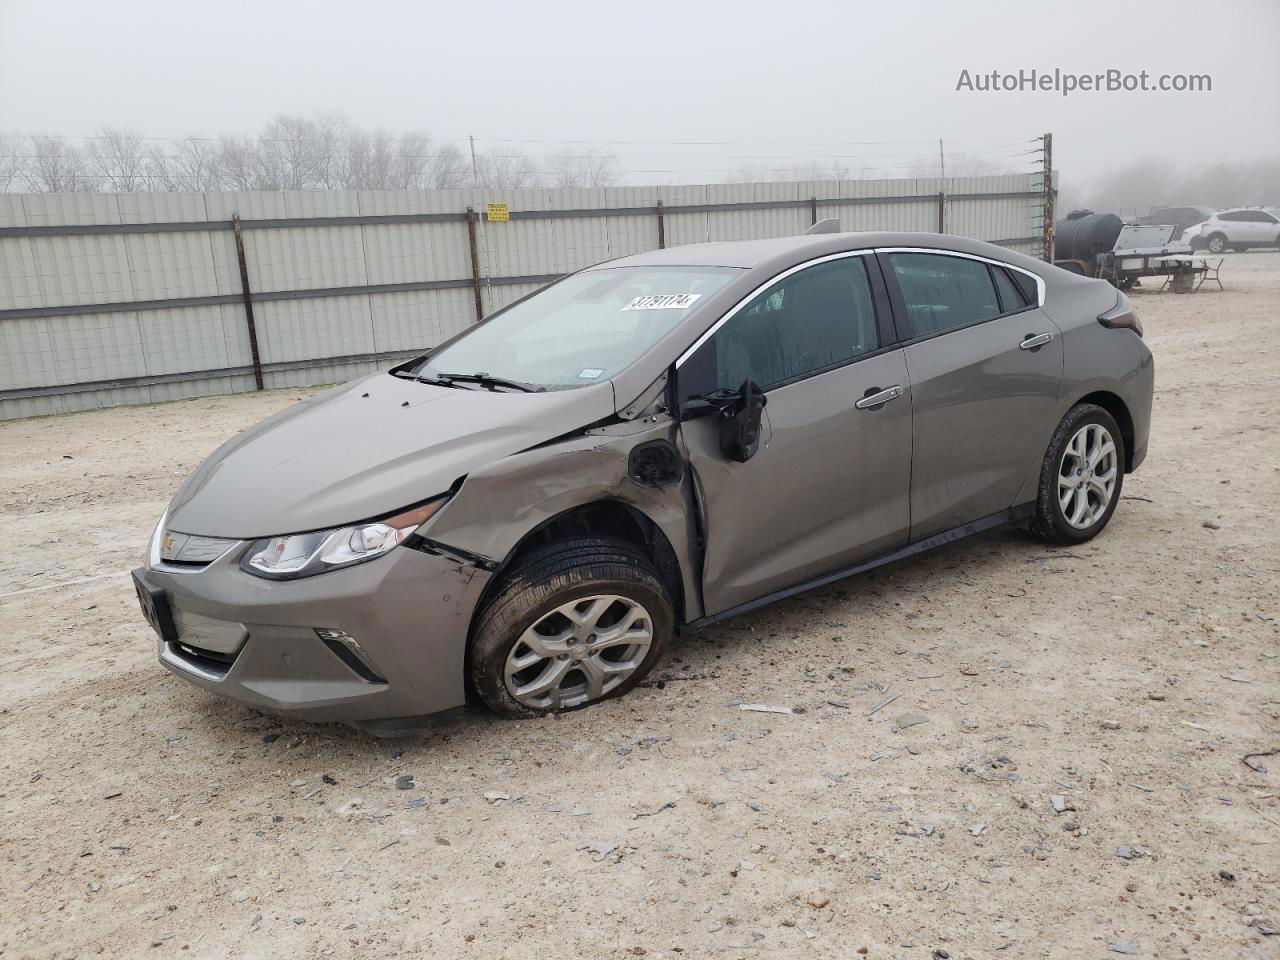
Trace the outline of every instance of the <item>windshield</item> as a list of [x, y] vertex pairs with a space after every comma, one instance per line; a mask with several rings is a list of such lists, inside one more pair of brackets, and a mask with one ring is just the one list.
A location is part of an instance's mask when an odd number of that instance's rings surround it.
[[412, 370], [421, 376], [480, 375], [551, 389], [578, 387], [609, 379], [643, 355], [658, 339], [681, 323], [691, 309], [742, 272], [736, 267], [652, 267], [643, 266], [599, 269], [569, 276], [510, 308], [472, 330]]

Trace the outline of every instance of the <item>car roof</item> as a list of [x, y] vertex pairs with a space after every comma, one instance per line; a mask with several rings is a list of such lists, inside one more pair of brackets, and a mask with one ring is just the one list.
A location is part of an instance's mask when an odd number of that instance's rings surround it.
[[1042, 263], [1003, 247], [962, 237], [923, 232], [847, 232], [806, 235], [764, 239], [697, 243], [651, 251], [604, 262], [591, 268], [595, 270], [619, 267], [655, 266], [712, 266], [750, 269], [766, 265], [776, 265], [790, 261], [799, 262], [825, 254], [880, 247], [911, 247], [947, 250], [992, 258], [1022, 266], [1024, 261], [1043, 267]]

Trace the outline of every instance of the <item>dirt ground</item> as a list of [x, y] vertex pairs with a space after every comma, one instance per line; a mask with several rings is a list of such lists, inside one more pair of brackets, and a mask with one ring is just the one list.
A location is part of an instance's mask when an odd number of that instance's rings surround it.
[[[439, 733], [381, 742], [346, 729], [286, 721], [211, 697], [162, 670], [127, 576], [178, 481], [227, 436], [299, 397], [295, 390], [0, 424], [0, 949], [2, 957], [871, 957], [1276, 957], [1280, 924], [1280, 756], [1241, 758], [1280, 747], [1280, 442], [1280, 254], [1230, 255], [1222, 293], [1133, 294], [1157, 359], [1157, 393], [1150, 453], [1104, 535], [1081, 548], [1049, 550], [1016, 531], [993, 532], [684, 637], [646, 686], [623, 699], [547, 721], [503, 722], [478, 712]], [[742, 712], [740, 702], [794, 706], [794, 715]]]

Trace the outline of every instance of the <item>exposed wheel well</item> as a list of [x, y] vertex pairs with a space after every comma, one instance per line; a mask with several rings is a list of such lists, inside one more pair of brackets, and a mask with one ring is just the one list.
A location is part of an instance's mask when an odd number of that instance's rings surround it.
[[678, 623], [683, 623], [685, 618], [683, 584], [678, 558], [663, 531], [640, 510], [616, 500], [603, 500], [580, 505], [555, 516], [527, 533], [511, 552], [491, 578], [490, 587], [499, 582], [504, 571], [515, 564], [532, 549], [547, 543], [586, 536], [608, 537], [626, 541], [641, 549], [657, 568], [670, 594]]
[[1120, 428], [1126, 452], [1125, 472], [1132, 472], [1135, 437], [1132, 417], [1123, 400], [1116, 394], [1104, 391], [1099, 391], [1079, 398], [1076, 403], [1089, 403], [1102, 407], [1115, 419]]

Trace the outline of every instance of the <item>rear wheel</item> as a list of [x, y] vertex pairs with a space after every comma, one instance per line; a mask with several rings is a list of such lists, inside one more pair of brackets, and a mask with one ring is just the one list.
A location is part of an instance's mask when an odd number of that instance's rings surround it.
[[674, 625], [674, 610], [660, 575], [644, 552], [623, 540], [584, 538], [547, 545], [532, 552], [506, 574], [478, 618], [468, 661], [469, 676], [476, 692], [491, 709], [506, 717], [526, 717], [580, 707], [627, 692], [642, 680], [664, 653]]
[[1091, 404], [1079, 404], [1068, 412], [1053, 435], [1042, 466], [1035, 516], [1030, 525], [1032, 532], [1047, 542], [1061, 544], [1081, 543], [1097, 535], [1108, 523], [1118, 503], [1122, 489], [1125, 454], [1122, 435], [1113, 417], [1104, 408]]
[[1227, 241], [1224, 235], [1219, 233], [1215, 233], [1208, 238], [1208, 250], [1214, 254], [1220, 254], [1227, 248]]

